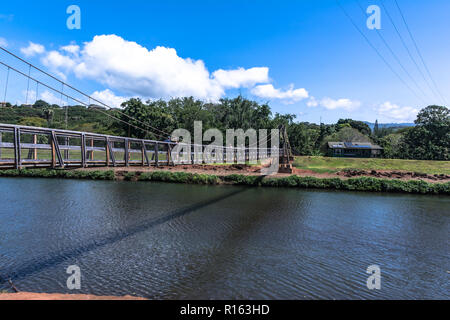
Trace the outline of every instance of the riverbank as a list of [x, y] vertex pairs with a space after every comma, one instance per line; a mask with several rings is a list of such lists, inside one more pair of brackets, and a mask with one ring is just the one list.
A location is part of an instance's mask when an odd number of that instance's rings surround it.
[[44, 169], [22, 170], [6, 170], [0, 171], [0, 177], [28, 177], [51, 178], [106, 180], [149, 181], [192, 184], [215, 185], [222, 184], [258, 187], [277, 187], [323, 189], [353, 191], [385, 192], [390, 193], [433, 194], [440, 195], [450, 195], [450, 182], [442, 183], [432, 183], [421, 180], [409, 180], [409, 181], [368, 177], [344, 178], [321, 178], [310, 176], [286, 175], [268, 176], [236, 174], [221, 175], [164, 170], [159, 169], [148, 171], [126, 170], [129, 168], [121, 168], [121, 170], [100, 170], [96, 169], [82, 170], [50, 170]]
[[418, 160], [391, 159], [379, 158], [343, 158], [316, 156], [296, 156], [293, 166], [298, 169], [307, 170], [319, 173], [337, 173], [344, 170], [349, 170], [389, 172], [410, 172], [431, 175], [450, 175], [450, 161]]

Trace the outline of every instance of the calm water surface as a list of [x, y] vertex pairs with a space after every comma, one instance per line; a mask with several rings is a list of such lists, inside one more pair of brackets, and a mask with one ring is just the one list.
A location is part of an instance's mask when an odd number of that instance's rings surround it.
[[[130, 294], [159, 299], [374, 299], [450, 298], [450, 197], [296, 190], [292, 189], [250, 188], [231, 186], [201, 186], [135, 182], [118, 182], [0, 178], [0, 290], [8, 288], [5, 279], [11, 278], [19, 290], [41, 292], [71, 292], [66, 287], [68, 265], [79, 265], [82, 273], [82, 293], [105, 295], [121, 295]], [[371, 291], [366, 288], [367, 267], [374, 264], [380, 265], [382, 274], [381, 291]]]

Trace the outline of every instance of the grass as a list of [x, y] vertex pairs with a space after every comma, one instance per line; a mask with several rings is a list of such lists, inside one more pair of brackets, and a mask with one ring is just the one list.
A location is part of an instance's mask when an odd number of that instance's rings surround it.
[[[361, 177], [344, 180], [337, 178], [329, 178], [325, 179], [312, 177], [301, 177], [294, 175], [287, 177], [280, 178], [257, 176], [248, 176], [235, 174], [226, 176], [221, 176], [183, 172], [155, 171], [146, 173], [134, 172], [129, 172], [124, 176], [125, 180], [169, 182], [175, 183], [196, 184], [213, 185], [227, 183], [225, 184], [241, 185], [257, 187], [277, 187], [323, 189], [398, 193], [429, 194], [433, 194], [450, 195], [450, 182], [446, 183], [430, 183], [418, 180], [406, 181], [382, 179], [367, 177]], [[29, 177], [52, 178], [84, 179], [95, 180], [115, 180], [116, 178], [114, 171], [95, 171], [61, 170], [34, 169], [32, 170], [0, 170], [0, 177]]]
[[275, 178], [259, 176], [248, 176], [235, 174], [226, 176], [220, 176], [201, 174], [196, 174], [180, 172], [154, 171], [138, 175], [134, 172], [124, 178], [129, 180], [135, 179], [139, 181], [154, 181], [178, 183], [203, 184], [207, 185], [225, 183], [236, 185], [241, 185], [259, 187], [276, 187], [299, 188], [324, 189], [355, 191], [384, 192], [395, 193], [430, 194], [443, 194], [450, 195], [450, 183], [438, 183], [434, 184], [423, 181], [406, 181], [381, 179], [366, 177], [361, 177], [344, 180], [337, 178], [330, 178], [326, 179], [311, 177], [301, 177], [294, 175], [287, 177], [279, 178]]
[[310, 170], [319, 173], [334, 173], [346, 169], [375, 170], [379, 170], [406, 171], [429, 174], [450, 174], [450, 161], [413, 160], [387, 159], [359, 158], [340, 158], [313, 156], [305, 156], [301, 157], [296, 157], [294, 163], [294, 167], [301, 169]]

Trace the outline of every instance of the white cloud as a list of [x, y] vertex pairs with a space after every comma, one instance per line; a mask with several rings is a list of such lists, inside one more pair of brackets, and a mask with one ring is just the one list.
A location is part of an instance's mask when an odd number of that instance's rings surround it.
[[[96, 91], [92, 94], [92, 98], [96, 99], [104, 103], [108, 106], [111, 107], [120, 108], [122, 103], [130, 99], [130, 97], [126, 97], [116, 96], [111, 90], [107, 89], [106, 90], [100, 91]], [[97, 102], [93, 102], [94, 104]]]
[[375, 109], [380, 116], [380, 120], [383, 122], [388, 122], [392, 121], [401, 122], [414, 122], [417, 116], [419, 109], [407, 106], [399, 106], [388, 101], [375, 108]]
[[74, 55], [77, 55], [79, 53], [80, 49], [81, 48], [77, 45], [73, 44], [65, 46], [64, 46], [59, 49], [62, 51], [64, 51], [70, 53]]
[[153, 49], [149, 50], [135, 42], [128, 41], [116, 35], [102, 35], [94, 37], [92, 41], [84, 43], [83, 49], [78, 48], [74, 45], [62, 47], [61, 51], [69, 52], [72, 56], [60, 54], [60, 52], [47, 54], [43, 61], [49, 68], [66, 72], [70, 70], [79, 78], [86, 78], [95, 80], [110, 88], [132, 95], [137, 95], [147, 98], [165, 98], [190, 96], [211, 101], [215, 101], [225, 95], [225, 90], [231, 88], [250, 87], [258, 83], [264, 83], [269, 81], [268, 68], [264, 67], [258, 68], [227, 70], [220, 69], [210, 74], [203, 61], [179, 57], [175, 49], [158, 46]]
[[5, 47], [9, 46], [8, 45], [8, 44], [7, 40], [1, 37], [0, 38], [0, 46]]
[[252, 94], [261, 98], [278, 99], [282, 100], [286, 103], [292, 103], [297, 102], [308, 97], [308, 92], [303, 88], [298, 89], [294, 89], [292, 84], [289, 89], [284, 91], [279, 89], [274, 88], [273, 84], [266, 84], [264, 85], [259, 85], [255, 87], [251, 90]]
[[222, 87], [226, 88], [230, 88], [251, 87], [259, 83], [265, 83], [269, 82], [269, 69], [266, 67], [257, 67], [248, 69], [240, 68], [233, 70], [227, 70], [219, 69], [213, 73], [213, 77]]
[[64, 80], [68, 79], [66, 74], [74, 68], [76, 64], [74, 60], [67, 56], [63, 55], [57, 51], [54, 50], [47, 53], [41, 60], [44, 65], [50, 68], [52, 72], [57, 73], [55, 74]]
[[56, 96], [55, 95], [55, 94], [47, 90], [40, 94], [40, 99], [50, 104], [54, 104], [61, 105], [62, 103], [61, 98]]
[[337, 100], [326, 97], [321, 100], [320, 103], [316, 104], [321, 106], [329, 110], [342, 109], [344, 109], [348, 111], [352, 111], [357, 109], [359, 108], [361, 104], [359, 101], [355, 101], [348, 99], [342, 98], [344, 99], [337, 99]]
[[28, 47], [20, 49], [23, 54], [28, 57], [31, 57], [37, 54], [43, 54], [45, 51], [45, 47], [42, 45], [31, 42], [30, 41]]
[[70, 70], [76, 65], [74, 60], [66, 56], [61, 54], [57, 51], [50, 51], [46, 56], [42, 58], [42, 62], [45, 66], [50, 67], [56, 69]]
[[310, 107], [317, 107], [319, 104], [317, 100], [316, 101], [315, 97], [312, 96], [307, 103], [307, 106]]

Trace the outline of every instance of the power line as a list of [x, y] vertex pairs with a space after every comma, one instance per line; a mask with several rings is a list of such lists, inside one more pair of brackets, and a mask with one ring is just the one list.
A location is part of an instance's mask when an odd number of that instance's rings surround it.
[[[428, 96], [422, 88], [418, 85], [417, 81], [413, 78], [409, 72], [405, 67], [397, 55], [386, 40], [382, 34], [378, 29], [374, 29], [384, 44], [390, 52], [396, 61], [400, 66], [405, 73], [409, 78], [415, 85], [423, 95], [429, 98]], [[356, 0], [356, 2], [360, 8], [363, 13], [365, 17], [366, 13], [364, 9], [358, 0]]]
[[401, 41], [403, 46], [407, 52], [410, 58], [414, 64], [424, 80], [427, 85], [432, 93], [439, 99], [441, 99], [434, 89], [431, 85], [429, 81], [426, 77], [422, 70], [419, 66], [416, 60], [413, 56], [409, 48], [399, 30], [394, 20], [389, 12], [389, 11], [385, 5], [383, 0], [381, 0], [382, 7], [383, 7], [389, 19], [395, 30]]
[[10, 69], [8, 66], [6, 81], [5, 86], [4, 101], [6, 104], [6, 99], [8, 86], [9, 78]]
[[352, 24], [362, 36], [366, 41], [369, 45], [377, 54], [383, 61], [387, 66], [399, 79], [415, 96], [425, 104], [427, 103], [419, 96], [417, 94], [404, 80], [395, 70], [378, 50], [367, 37], [360, 29], [355, 22], [348, 13], [338, 0], [336, 0], [336, 1], [338, 5]]
[[423, 57], [416, 41], [406, 21], [406, 19], [397, 1], [398, 0], [394, 0], [397, 7], [408, 32], [413, 42], [417, 52], [428, 74], [428, 75], [433, 83], [439, 95], [444, 102], [447, 102], [447, 99], [444, 98], [439, 89], [433, 77], [432, 76], [430, 71]]

